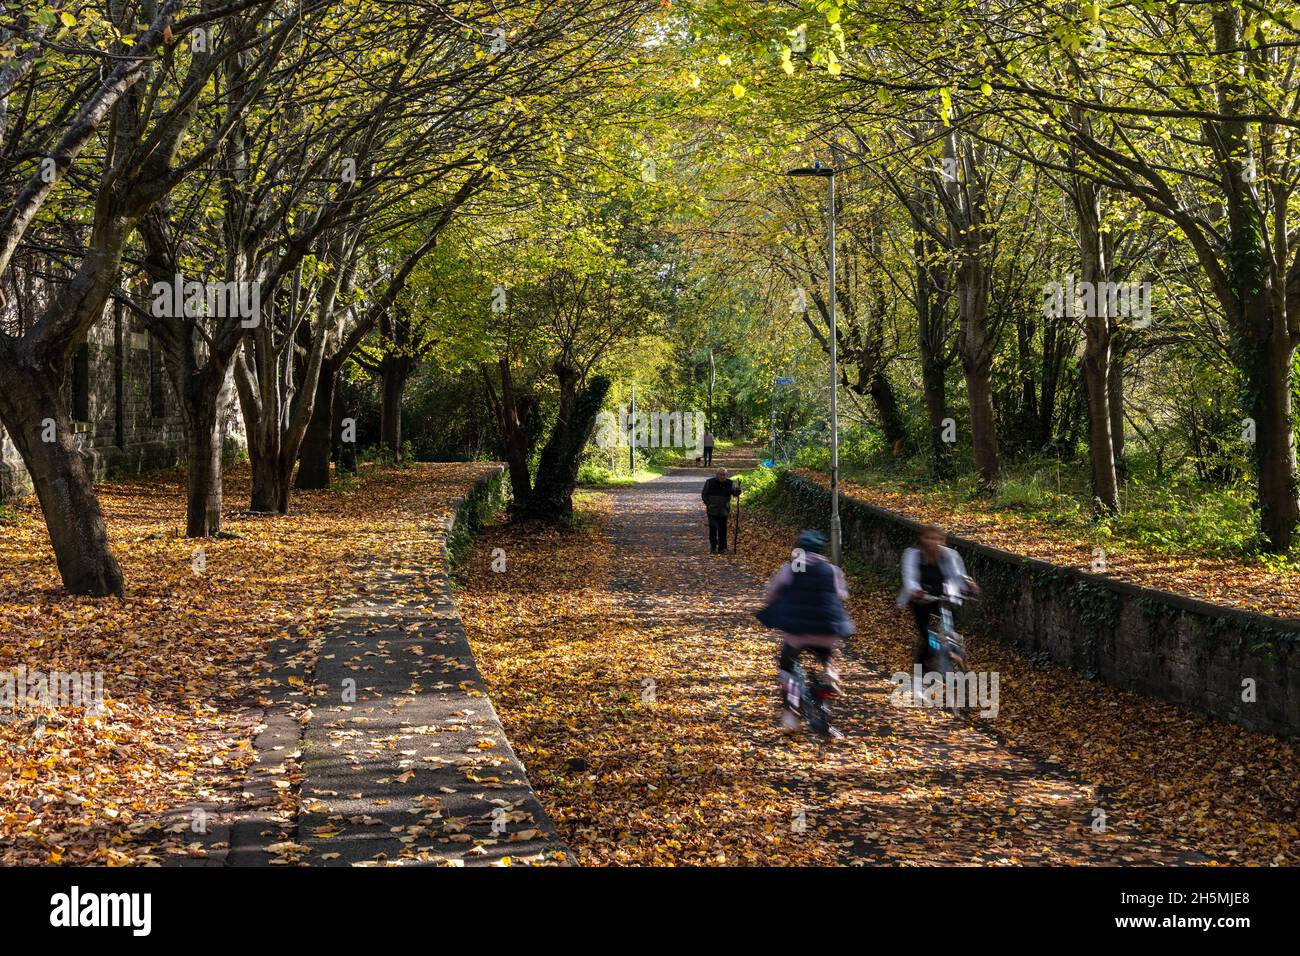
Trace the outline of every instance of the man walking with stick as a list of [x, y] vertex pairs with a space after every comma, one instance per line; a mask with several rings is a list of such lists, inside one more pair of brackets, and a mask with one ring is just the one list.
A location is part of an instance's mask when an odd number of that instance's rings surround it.
[[740, 497], [740, 488], [737, 482], [729, 480], [726, 469], [719, 467], [715, 476], [706, 481], [702, 491], [701, 497], [706, 509], [709, 525], [710, 552], [716, 554], [726, 554], [731, 499]]

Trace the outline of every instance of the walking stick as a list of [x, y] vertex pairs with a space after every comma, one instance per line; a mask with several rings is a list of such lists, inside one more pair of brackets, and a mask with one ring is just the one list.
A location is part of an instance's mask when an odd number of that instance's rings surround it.
[[[740, 526], [740, 511], [741, 507], [739, 495], [736, 498], [736, 515], [735, 526], [733, 534], [733, 543], [732, 552], [734, 556], [738, 551], [738, 541]], [[737, 487], [739, 487], [739, 482], [737, 481]]]

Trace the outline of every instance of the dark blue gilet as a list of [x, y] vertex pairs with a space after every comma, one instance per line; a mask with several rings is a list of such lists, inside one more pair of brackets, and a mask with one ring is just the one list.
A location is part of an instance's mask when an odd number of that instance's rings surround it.
[[804, 571], [795, 571], [791, 582], [772, 603], [756, 614], [763, 625], [795, 635], [825, 635], [848, 636], [856, 632], [835, 589], [834, 573], [830, 564], [820, 561], [808, 563]]

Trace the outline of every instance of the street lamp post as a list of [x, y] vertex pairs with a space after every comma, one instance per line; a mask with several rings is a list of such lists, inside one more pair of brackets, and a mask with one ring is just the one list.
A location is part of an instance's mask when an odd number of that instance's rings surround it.
[[841, 527], [839, 507], [838, 466], [838, 421], [837, 388], [838, 384], [836, 298], [836, 170], [832, 167], [824, 166], [818, 161], [813, 166], [789, 170], [788, 176], [819, 176], [827, 179], [829, 190], [829, 315], [830, 337], [831, 393], [831, 496], [830, 539], [831, 561], [839, 566], [841, 557]]
[[776, 419], [777, 415], [776, 402], [777, 391], [774, 386], [772, 397], [771, 420], [771, 452], [770, 457], [772, 469], [775, 469], [777, 461], [776, 444]]
[[778, 389], [782, 386], [788, 386], [794, 383], [793, 376], [779, 376], [774, 378], [774, 386], [772, 394], [771, 411], [771, 460], [772, 468], [776, 467], [777, 459], [776, 430]]

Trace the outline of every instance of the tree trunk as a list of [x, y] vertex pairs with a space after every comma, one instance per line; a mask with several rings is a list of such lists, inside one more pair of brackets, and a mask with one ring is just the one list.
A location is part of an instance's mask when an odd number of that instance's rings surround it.
[[335, 419], [335, 395], [338, 373], [330, 362], [322, 367], [317, 384], [317, 392], [312, 414], [303, 440], [294, 488], [308, 490], [323, 490], [330, 488], [330, 462], [333, 446]]
[[187, 460], [187, 501], [186, 536], [190, 538], [215, 537], [221, 530], [223, 504], [223, 454], [225, 402], [229, 394], [225, 388], [209, 389], [203, 377], [195, 382], [182, 398], [182, 411], [186, 428]]
[[[914, 222], [914, 249], [917, 266], [916, 281], [916, 309], [918, 321], [918, 348], [922, 371], [922, 382], [930, 435], [931, 475], [935, 480], [945, 479], [952, 474], [952, 445], [944, 440], [945, 422], [948, 416], [946, 400], [946, 375], [944, 315], [945, 311], [944, 294], [933, 259], [937, 252], [934, 243], [920, 226]], [[922, 190], [918, 198], [919, 209], [933, 209], [928, 193]]]
[[1112, 434], [1112, 419], [1109, 398], [1109, 335], [1098, 335], [1094, 327], [1105, 322], [1104, 316], [1099, 323], [1089, 317], [1087, 324], [1087, 339], [1083, 360], [1083, 368], [1087, 397], [1089, 454], [1094, 505], [1099, 511], [1113, 513], [1118, 510], [1118, 485]]
[[[1285, 339], [1275, 345], [1268, 337], [1261, 336], [1249, 369], [1248, 382], [1252, 396], [1251, 413], [1256, 425], [1254, 456], [1257, 473], [1260, 525], [1267, 551], [1284, 554], [1290, 548], [1300, 514], [1296, 478], [1296, 457], [1290, 375], [1294, 352]], [[1268, 309], [1267, 299], [1255, 303], [1259, 308]], [[1277, 319], [1278, 324], [1285, 328], [1284, 321]]]
[[[873, 267], [867, 285], [870, 300], [867, 328], [862, 336], [862, 356], [860, 362], [860, 383], [865, 385], [881, 424], [885, 439], [896, 455], [908, 449], [908, 435], [896, 394], [887, 376], [885, 349], [885, 325], [889, 303], [884, 282], [878, 268]], [[883, 246], [879, 221], [873, 219], [868, 231], [869, 246], [877, 261], [883, 260]]]
[[907, 447], [907, 432], [896, 394], [891, 384], [876, 362], [872, 361], [867, 384], [867, 391], [880, 421], [885, 439], [892, 449], [901, 452]]
[[381, 443], [394, 462], [402, 461], [402, 425], [401, 421], [403, 394], [411, 369], [410, 359], [404, 356], [392, 356], [384, 360], [382, 378]]
[[988, 368], [977, 366], [965, 366], [965, 374], [968, 402], [970, 409], [974, 463], [981, 483], [986, 488], [995, 488], [998, 482], [1000, 472], [998, 439], [996, 432], [992, 384]]
[[1056, 442], [1055, 426], [1064, 370], [1063, 358], [1067, 348], [1073, 350], [1074, 340], [1063, 320], [1059, 322], [1043, 322], [1042, 371], [1043, 375], [1038, 407], [1035, 448], [1040, 449]]
[[974, 462], [980, 483], [986, 489], [994, 488], [999, 481], [1000, 457], [995, 415], [991, 371], [996, 343], [989, 321], [990, 260], [996, 232], [986, 216], [984, 186], [980, 171], [982, 150], [978, 143], [960, 143], [955, 130], [949, 130], [943, 141], [943, 157], [954, 162], [959, 175], [945, 183], [939, 195], [949, 226], [949, 244], [957, 256], [956, 281], [959, 351], [968, 397]]
[[532, 482], [529, 466], [533, 445], [532, 433], [524, 400], [517, 392], [508, 359], [502, 357], [498, 363], [501, 379], [501, 390], [499, 396], [493, 387], [491, 377], [486, 367], [481, 368], [485, 387], [485, 394], [497, 420], [502, 439], [502, 448], [510, 478], [514, 509], [521, 512], [526, 511], [532, 494]]
[[[333, 435], [337, 441], [337, 471], [354, 475], [358, 473], [357, 453], [357, 442], [355, 434], [357, 413], [354, 391], [355, 385], [336, 376], [335, 425]], [[352, 427], [345, 436], [344, 419], [352, 419]], [[345, 442], [344, 437], [352, 439]]]
[[981, 483], [987, 488], [995, 487], [999, 479], [1000, 466], [999, 447], [995, 420], [991, 371], [993, 344], [987, 324], [989, 275], [979, 247], [965, 249], [958, 273], [957, 291], [960, 328], [960, 351], [970, 411], [974, 463]]
[[[256, 377], [240, 361], [235, 364], [235, 381], [238, 387], [248, 438], [248, 447], [252, 473], [252, 487], [249, 510], [261, 514], [287, 514], [291, 489], [290, 482], [301, 440], [292, 427], [294, 384], [290, 375], [292, 367], [283, 355], [267, 354]], [[316, 379], [303, 383], [314, 402], [316, 391]], [[304, 435], [309, 416], [300, 429]]]
[[952, 475], [952, 445], [944, 440], [945, 422], [948, 417], [946, 401], [946, 374], [944, 366], [924, 349], [922, 355], [922, 379], [930, 436], [931, 460], [931, 476], [937, 480], [943, 480]]
[[266, 514], [287, 514], [288, 489], [282, 464], [277, 434], [273, 435], [249, 435], [249, 447], [252, 472], [252, 489], [250, 501], [250, 510], [255, 513]]
[[1108, 384], [1111, 421], [1111, 436], [1114, 462], [1117, 477], [1121, 482], [1127, 478], [1127, 467], [1125, 455], [1124, 423], [1123, 358], [1123, 334], [1112, 328], [1111, 341], [1112, 345]]
[[75, 444], [72, 424], [60, 394], [59, 379], [9, 361], [2, 361], [6, 382], [0, 393], [0, 420], [17, 448], [29, 472], [43, 512], [63, 584], [71, 594], [95, 597], [123, 595], [123, 575], [108, 543], [104, 519], [85, 464]]
[[706, 429], [712, 433], [714, 428], [713, 411], [713, 401], [716, 371], [714, 351], [710, 346], [709, 355], [709, 371], [707, 396]]
[[[1254, 448], [1261, 530], [1268, 551], [1284, 554], [1290, 547], [1300, 515], [1296, 479], [1296, 460], [1291, 401], [1291, 376], [1296, 343], [1288, 327], [1287, 307], [1296, 308], [1288, 289], [1293, 276], [1279, 289], [1273, 284], [1274, 265], [1282, 276], [1293, 262], [1286, 247], [1286, 230], [1281, 228], [1276, 250], [1269, 238], [1274, 234], [1255, 195], [1254, 176], [1247, 177], [1245, 165], [1252, 152], [1250, 127], [1244, 119], [1217, 120], [1213, 127], [1224, 153], [1231, 157], [1224, 172], [1225, 198], [1228, 213], [1227, 286], [1221, 297], [1234, 327], [1234, 356], [1249, 388], [1248, 406], [1257, 431]], [[1212, 13], [1216, 48], [1234, 68], [1242, 61], [1242, 11], [1224, 4]], [[1224, 70], [1216, 91], [1225, 113], [1248, 112], [1252, 101], [1235, 68]], [[1273, 200], [1288, 209], [1290, 195], [1279, 182], [1261, 187], [1274, 189]], [[1280, 257], [1270, 264], [1269, 255]]]
[[[1013, 443], [1023, 449], [1035, 449], [1043, 444], [1039, 439], [1041, 432], [1041, 408], [1038, 397], [1038, 382], [1034, 373], [1037, 360], [1033, 345], [1036, 332], [1036, 327], [1028, 315], [1018, 311], [1015, 318], [1019, 384], [1019, 407], [1015, 419], [1017, 424], [1011, 436]], [[1044, 337], [1048, 334], [1044, 327]]]
[[610, 380], [603, 376], [594, 377], [581, 392], [577, 392], [576, 373], [569, 369], [557, 368], [561, 386], [560, 410], [550, 436], [542, 450], [539, 461], [537, 478], [524, 513], [525, 517], [552, 523], [567, 521], [572, 515], [572, 499], [582, 454], [594, 430], [597, 417], [610, 387]]
[[1102, 284], [1108, 281], [1108, 270], [1100, 227], [1100, 200], [1098, 187], [1077, 179], [1073, 185], [1075, 202], [1080, 231], [1080, 280], [1093, 288], [1092, 307], [1084, 317], [1085, 345], [1082, 365], [1087, 394], [1090, 466], [1094, 505], [1101, 512], [1112, 513], [1118, 512], [1118, 488], [1112, 432], [1112, 411], [1110, 405], [1111, 377], [1111, 328], [1114, 317], [1108, 314], [1109, 297], [1102, 293]]

